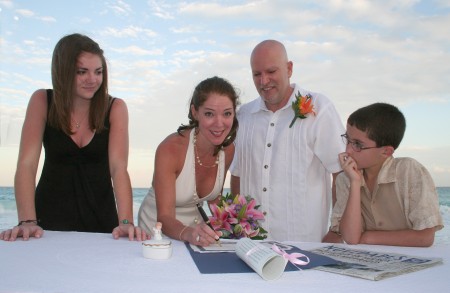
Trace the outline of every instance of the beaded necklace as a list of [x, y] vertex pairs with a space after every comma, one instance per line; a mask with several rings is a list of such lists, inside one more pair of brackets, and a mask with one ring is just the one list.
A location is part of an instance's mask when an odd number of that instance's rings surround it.
[[196, 147], [197, 137], [197, 132], [194, 130], [193, 129], [194, 133], [193, 142], [195, 155], [196, 157], [196, 161], [198, 164], [199, 165], [206, 168], [212, 168], [218, 165], [219, 161], [219, 159], [217, 155], [216, 156], [215, 155], [216, 159], [214, 163], [215, 164], [210, 165], [206, 165], [202, 163], [198, 154], [197, 145]]
[[[193, 199], [197, 205], [198, 204], [204, 202], [204, 200], [209, 200], [206, 198], [199, 198], [197, 191], [196, 180], [196, 173], [195, 168], [196, 170], [196, 162], [201, 166], [203, 167], [210, 168], [217, 166], [219, 162], [219, 153], [216, 157], [216, 160], [214, 164], [210, 166], [206, 166], [202, 164], [199, 157], [197, 153], [196, 145], [197, 135], [196, 129], [193, 129], [194, 133], [193, 139], [194, 153], [197, 159], [193, 161], [194, 169], [193, 167], [194, 175], [194, 186]], [[217, 171], [218, 181], [221, 182], [221, 171], [220, 166]], [[198, 225], [199, 221], [198, 217], [194, 217], [194, 223]], [[219, 193], [219, 196], [221, 196], [221, 193]]]

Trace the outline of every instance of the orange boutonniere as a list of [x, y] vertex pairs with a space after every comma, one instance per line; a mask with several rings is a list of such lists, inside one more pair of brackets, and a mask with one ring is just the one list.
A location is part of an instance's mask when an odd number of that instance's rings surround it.
[[290, 128], [292, 127], [295, 122], [297, 118], [304, 119], [308, 117], [306, 115], [311, 113], [315, 115], [314, 109], [314, 105], [312, 103], [312, 96], [309, 94], [305, 95], [307, 96], [302, 96], [299, 90], [298, 92], [295, 96], [296, 100], [292, 103], [292, 108], [294, 111], [295, 115], [289, 127]]

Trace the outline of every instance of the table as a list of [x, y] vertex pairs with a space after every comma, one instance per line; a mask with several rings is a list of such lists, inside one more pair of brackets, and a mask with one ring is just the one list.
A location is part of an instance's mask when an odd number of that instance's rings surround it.
[[[125, 238], [113, 240], [111, 234], [45, 231], [43, 238], [26, 241], [18, 240], [14, 242], [0, 241], [0, 292], [80, 292], [84, 293], [97, 292], [254, 292], [365, 292], [446, 292], [450, 285], [450, 245], [441, 244], [428, 248], [418, 248], [358, 245], [353, 247], [378, 251], [393, 252], [428, 257], [442, 257], [445, 263], [424, 270], [377, 281], [372, 281], [314, 270], [307, 270], [292, 272], [285, 272], [280, 279], [273, 281], [265, 281], [255, 273], [229, 274], [200, 274], [183, 242], [173, 240], [173, 256], [168, 260], [152, 260], [143, 258], [141, 242], [132, 242]], [[326, 245], [321, 243], [295, 243], [301, 249], [312, 249]]]

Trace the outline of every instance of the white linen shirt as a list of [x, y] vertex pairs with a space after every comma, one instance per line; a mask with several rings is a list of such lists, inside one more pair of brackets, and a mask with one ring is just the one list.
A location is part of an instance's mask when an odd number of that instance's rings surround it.
[[[260, 224], [268, 231], [270, 239], [281, 241], [311, 241], [320, 242], [327, 231], [331, 207], [331, 174], [341, 170], [337, 155], [346, 150], [340, 136], [345, 131], [339, 116], [332, 102], [323, 95], [307, 91], [292, 83], [294, 90], [288, 103], [281, 109], [275, 112], [269, 111], [260, 97], [240, 108], [238, 114], [239, 128], [236, 140], [235, 156], [230, 170], [231, 174], [240, 178], [240, 193], [254, 197], [261, 206], [259, 210], [266, 212], [265, 221]], [[292, 104], [299, 90], [302, 95], [310, 94], [316, 115], [310, 114], [304, 119], [296, 119], [293, 128], [288, 128], [294, 116]]]

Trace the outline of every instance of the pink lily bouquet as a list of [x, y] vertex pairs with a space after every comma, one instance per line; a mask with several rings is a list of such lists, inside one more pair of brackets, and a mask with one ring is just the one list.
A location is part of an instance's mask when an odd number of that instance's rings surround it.
[[218, 204], [211, 204], [210, 207], [212, 214], [209, 218], [214, 230], [223, 232], [221, 238], [230, 239], [239, 239], [245, 237], [256, 240], [261, 240], [267, 238], [267, 232], [264, 228], [260, 226], [259, 221], [264, 219], [264, 213], [258, 210], [259, 206], [254, 199], [249, 196], [244, 196], [238, 194], [234, 196], [228, 193], [222, 197], [221, 200]]

